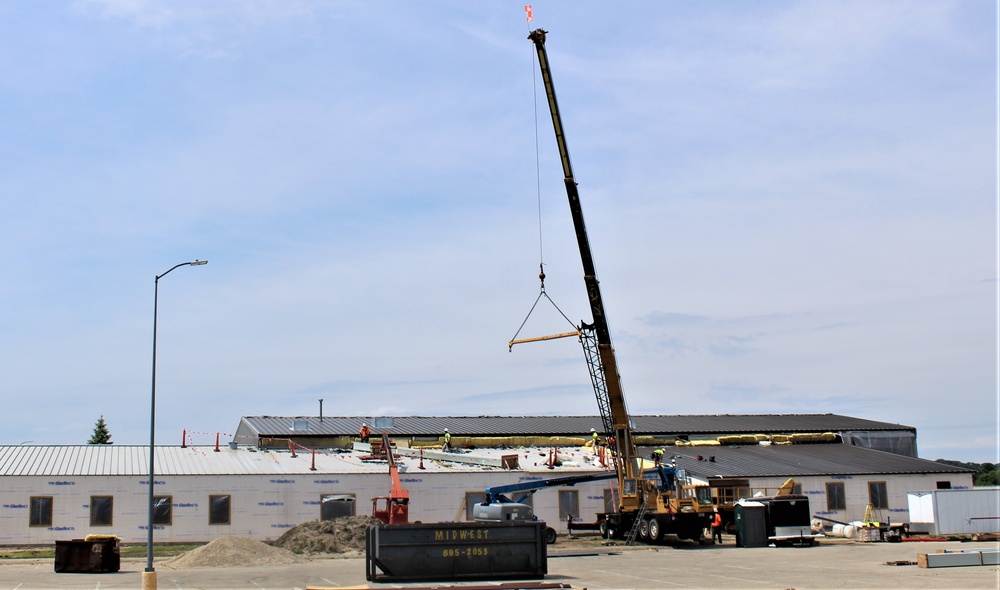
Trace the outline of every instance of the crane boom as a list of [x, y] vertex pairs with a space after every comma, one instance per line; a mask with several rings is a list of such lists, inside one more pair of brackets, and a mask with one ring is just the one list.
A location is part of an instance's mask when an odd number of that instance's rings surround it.
[[391, 485], [389, 496], [382, 496], [373, 498], [373, 517], [377, 518], [386, 524], [408, 524], [408, 511], [409, 493], [402, 485], [398, 472], [398, 467], [395, 460], [388, 434], [384, 431], [381, 438], [382, 442], [381, 448], [388, 461]]
[[511, 501], [507, 494], [518, 492], [525, 492], [512, 501], [521, 502], [528, 496], [541, 489], [556, 486], [571, 486], [581, 483], [611, 479], [617, 476], [612, 472], [607, 473], [591, 473], [567, 476], [542, 480], [534, 480], [505, 485], [486, 487], [484, 504], [500, 501]]
[[537, 28], [528, 37], [535, 45], [564, 173], [564, 181], [584, 271], [584, 277], [593, 319], [591, 325], [581, 321], [579, 331], [606, 434], [615, 438], [615, 465], [620, 495], [615, 513], [598, 514], [600, 525], [610, 535], [623, 536], [629, 544], [637, 538], [656, 543], [667, 533], [683, 539], [699, 539], [716, 507], [712, 502], [699, 499], [695, 486], [685, 485], [686, 474], [674, 465], [655, 465], [653, 470], [645, 470], [637, 453], [616, 359], [593, 258], [585, 225], [576, 181], [573, 173], [545, 46], [546, 31]]
[[[629, 497], [634, 497], [634, 482], [640, 472], [630, 422], [595, 265], [586, 228], [576, 180], [574, 176], [545, 46], [546, 31], [538, 29], [530, 33], [529, 38], [535, 46], [564, 174], [564, 181], [584, 272], [584, 279], [593, 320], [592, 324], [584, 324], [580, 327], [585, 339], [591, 333], [596, 341], [596, 358], [592, 363], [599, 374], [591, 371], [607, 433], [615, 438], [616, 461], [623, 504], [629, 504]], [[631, 487], [633, 494], [626, 493]], [[633, 482], [630, 487], [628, 480]]]

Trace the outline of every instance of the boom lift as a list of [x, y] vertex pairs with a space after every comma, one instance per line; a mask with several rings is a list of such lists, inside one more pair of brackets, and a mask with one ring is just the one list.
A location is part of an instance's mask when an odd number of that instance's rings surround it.
[[576, 182], [574, 177], [545, 47], [546, 31], [538, 29], [528, 35], [535, 46], [564, 174], [564, 181], [584, 272], [584, 279], [593, 319], [590, 324], [581, 321], [579, 332], [602, 419], [605, 435], [613, 439], [614, 461], [620, 494], [616, 512], [598, 515], [602, 531], [610, 536], [625, 537], [630, 543], [637, 535], [642, 539], [657, 542], [665, 534], [673, 534], [686, 539], [698, 539], [707, 526], [713, 506], [699, 503], [694, 497], [684, 497], [683, 472], [670, 466], [662, 465], [643, 473], [642, 459], [638, 457], [593, 258], [585, 225]]
[[381, 496], [372, 498], [373, 502], [372, 516], [389, 525], [402, 524], [408, 524], [408, 509], [409, 495], [408, 491], [402, 487], [389, 438], [388, 433], [382, 432], [382, 451], [386, 456], [388, 460], [391, 485], [389, 496]]
[[[542, 480], [523, 481], [518, 483], [490, 487], [486, 488], [484, 502], [473, 507], [473, 520], [494, 522], [507, 521], [527, 521], [536, 520], [531, 506], [523, 502], [540, 489], [557, 486], [572, 486], [579, 483], [616, 478], [616, 473], [612, 472], [582, 474]], [[551, 527], [546, 527], [545, 535], [548, 545], [556, 541], [556, 531]], [[507, 495], [519, 493], [513, 500]]]

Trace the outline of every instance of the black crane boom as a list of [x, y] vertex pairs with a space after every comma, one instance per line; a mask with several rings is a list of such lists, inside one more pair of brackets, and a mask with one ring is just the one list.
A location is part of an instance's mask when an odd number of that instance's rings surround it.
[[[592, 324], [583, 324], [580, 328], [586, 338], [591, 332], [597, 343], [597, 358], [591, 364], [599, 374], [592, 371], [592, 377], [608, 435], [615, 437], [616, 459], [623, 498], [623, 505], [629, 503], [625, 489], [634, 489], [634, 480], [640, 473], [630, 422], [594, 261], [586, 228], [576, 180], [574, 176], [545, 46], [546, 31], [538, 29], [530, 33], [529, 38], [535, 45], [562, 165], [566, 190], [584, 272], [584, 279], [592, 315]], [[633, 485], [629, 486], [625, 480], [633, 480]]]

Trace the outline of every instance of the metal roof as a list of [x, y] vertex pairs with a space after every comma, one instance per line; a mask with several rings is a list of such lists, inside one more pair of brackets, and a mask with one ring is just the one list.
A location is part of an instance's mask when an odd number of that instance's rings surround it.
[[[943, 463], [843, 444], [794, 444], [790, 445], [752, 445], [667, 447], [666, 459], [676, 455], [677, 466], [700, 478], [725, 477], [729, 478], [858, 475], [940, 474], [971, 473], [970, 469], [951, 466]], [[653, 447], [641, 449], [642, 454], [648, 454]]]
[[[855, 475], [934, 474], [971, 473], [971, 470], [926, 460], [842, 444], [799, 444], [795, 445], [772, 445], [667, 447], [667, 459], [675, 455], [677, 464], [699, 478], [729, 477], [734, 478], [777, 476], [781, 477]], [[386, 464], [364, 462], [357, 453], [299, 451], [294, 458], [289, 451], [260, 450], [241, 446], [236, 450], [224, 444], [217, 453], [212, 446], [155, 446], [156, 475], [169, 476], [196, 475], [317, 475], [327, 473], [386, 473]], [[86, 476], [125, 476], [146, 477], [148, 473], [148, 445], [0, 445], [0, 476], [38, 476], [61, 477]], [[466, 472], [489, 468], [455, 464], [440, 465], [433, 461], [422, 462], [426, 471]], [[531, 449], [510, 450], [476, 449], [477, 454], [518, 453], [522, 455], [521, 469], [532, 470], [527, 459]], [[579, 452], [580, 461], [568, 470], [593, 470], [591, 451], [566, 449], [565, 452]], [[417, 460], [410, 457], [397, 457], [402, 470], [415, 469]], [[640, 452], [647, 455], [651, 448], [641, 448]]]
[[[278, 451], [241, 446], [237, 450], [223, 444], [216, 452], [213, 446], [155, 446], [155, 475], [160, 476], [218, 475], [295, 475], [314, 475], [326, 473], [387, 473], [385, 462], [365, 462], [359, 453], [333, 452], [300, 448], [294, 458], [289, 451]], [[148, 477], [149, 445], [0, 445], [0, 476], [38, 476], [61, 477], [86, 476], [123, 476]], [[451, 464], [444, 467], [432, 461], [426, 461], [424, 471], [479, 471], [479, 466]], [[397, 460], [403, 470], [409, 462], [416, 468], [415, 460], [400, 456]]]
[[[832, 414], [768, 414], [762, 415], [633, 415], [634, 433], [642, 435], [693, 435], [804, 433], [862, 431], [915, 431], [915, 427]], [[394, 427], [386, 430], [393, 436], [440, 436], [446, 427], [454, 435], [492, 436], [527, 435], [585, 436], [592, 429], [603, 430], [600, 416], [455, 416], [437, 417], [403, 416], [391, 418]], [[242, 418], [236, 435], [247, 437], [265, 437], [350, 436], [356, 434], [362, 423], [371, 424], [374, 417], [356, 416], [347, 417], [325, 416], [322, 420], [316, 416], [248, 416]], [[295, 430], [296, 421], [307, 426], [307, 430]]]

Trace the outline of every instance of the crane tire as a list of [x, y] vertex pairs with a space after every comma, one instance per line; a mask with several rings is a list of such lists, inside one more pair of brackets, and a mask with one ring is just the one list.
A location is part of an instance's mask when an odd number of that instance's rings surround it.
[[659, 542], [662, 536], [662, 528], [658, 520], [654, 517], [649, 519], [647, 524], [648, 536], [648, 540], [653, 543]]

